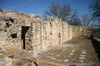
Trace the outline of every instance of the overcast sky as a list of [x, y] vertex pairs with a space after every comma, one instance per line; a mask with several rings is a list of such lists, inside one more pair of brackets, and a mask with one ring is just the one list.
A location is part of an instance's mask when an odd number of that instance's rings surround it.
[[31, 13], [39, 15], [43, 15], [44, 11], [44, 10], [48, 9], [48, 7], [51, 3], [52, 2], [58, 3], [62, 5], [66, 3], [66, 4], [70, 4], [72, 9], [78, 9], [78, 11], [80, 14], [83, 13], [89, 13], [89, 7], [90, 3], [94, 0], [0, 0], [0, 8], [8, 10], [21, 11], [25, 13], [29, 13], [30, 14]]

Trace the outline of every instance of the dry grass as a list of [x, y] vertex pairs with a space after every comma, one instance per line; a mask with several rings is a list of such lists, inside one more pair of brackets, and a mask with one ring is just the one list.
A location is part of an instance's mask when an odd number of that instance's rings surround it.
[[[91, 40], [87, 39], [73, 39], [69, 41], [64, 43], [65, 44], [55, 46], [51, 49], [49, 51], [45, 52], [40, 55], [40, 59], [42, 59], [48, 61], [59, 63], [66, 64], [64, 61], [66, 59], [70, 60], [69, 61], [69, 63], [74, 63], [75, 61], [79, 61], [79, 58], [81, 54], [82, 50], [86, 50], [87, 54], [86, 52], [86, 57], [85, 61], [87, 62], [91, 62], [90, 61], [94, 63], [98, 61], [96, 58], [97, 58], [97, 54], [96, 56], [95, 51], [92, 45]], [[76, 51], [72, 53], [74, 53], [74, 55], [69, 55], [73, 49], [74, 50]], [[45, 56], [47, 56], [51, 57], [56, 58], [55, 60], [47, 57]], [[62, 60], [63, 61], [58, 61], [58, 60]], [[60, 56], [57, 56], [58, 55]]]

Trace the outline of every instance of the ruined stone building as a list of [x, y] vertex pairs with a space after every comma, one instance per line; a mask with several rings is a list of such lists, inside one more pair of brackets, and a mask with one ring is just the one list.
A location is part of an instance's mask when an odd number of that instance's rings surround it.
[[20, 12], [16, 12], [8, 10], [1, 10], [0, 13], [0, 39], [1, 45], [0, 43], [0, 48], [11, 47], [15, 47], [20, 49], [24, 49], [28, 51], [32, 51], [37, 54], [38, 53], [43, 50], [49, 49], [48, 48], [48, 47], [59, 44], [63, 44], [62, 43], [69, 40], [73, 38], [86, 38], [90, 37], [91, 33], [91, 27], [87, 26], [77, 26], [69, 25], [67, 22], [61, 21], [62, 20], [56, 17], [53, 17], [47, 16], [45, 20], [43, 20], [42, 21], [41, 16], [33, 14], [27, 14]]

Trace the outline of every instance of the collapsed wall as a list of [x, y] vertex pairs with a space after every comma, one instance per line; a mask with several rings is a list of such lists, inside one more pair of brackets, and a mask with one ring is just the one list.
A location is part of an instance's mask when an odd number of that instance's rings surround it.
[[1, 10], [0, 13], [0, 26], [1, 24], [0, 32], [5, 32], [6, 39], [4, 40], [8, 40], [4, 42], [6, 43], [0, 45], [0, 47], [16, 47], [20, 49], [25, 49], [29, 51], [29, 50], [35, 52], [33, 53], [37, 53], [41, 51], [42, 50], [48, 49], [47, 48], [47, 47], [59, 44], [63, 44], [62, 43], [69, 40], [73, 38], [78, 38], [82, 37], [86, 38], [90, 37], [90, 36], [92, 32], [91, 30], [92, 28], [88, 26], [74, 26], [70, 25], [66, 22], [62, 21], [56, 17], [53, 17], [47, 16], [45, 20], [43, 20], [42, 21], [41, 16], [33, 14], [27, 14], [20, 12], [16, 12], [8, 10]]

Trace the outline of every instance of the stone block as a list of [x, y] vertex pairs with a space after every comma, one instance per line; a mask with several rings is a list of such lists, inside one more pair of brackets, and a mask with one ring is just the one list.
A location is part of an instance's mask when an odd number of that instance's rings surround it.
[[75, 50], [70, 51], [73, 52], [75, 52]]
[[84, 55], [83, 57], [79, 57], [79, 59], [85, 59]]
[[81, 52], [82, 54], [86, 54], [88, 52]]
[[6, 52], [13, 53], [11, 54], [16, 54], [21, 52], [22, 51], [17, 49], [11, 48], [5, 48]]
[[70, 53], [70, 55], [73, 55], [73, 53]]
[[16, 65], [21, 66], [22, 65], [20, 61], [16, 60], [12, 61], [12, 66]]
[[66, 59], [65, 58], [64, 62], [68, 62], [70, 60]]
[[5, 55], [0, 55], [0, 59], [4, 59], [5, 57]]

